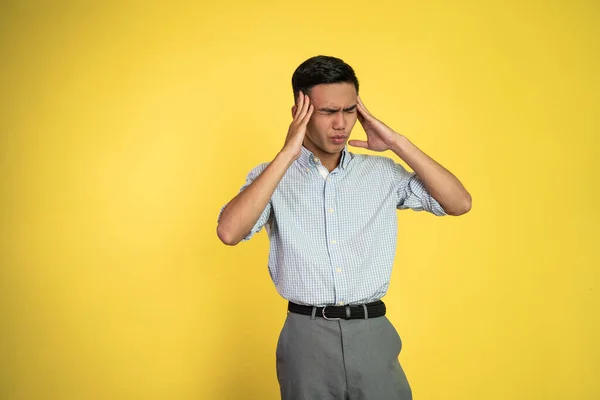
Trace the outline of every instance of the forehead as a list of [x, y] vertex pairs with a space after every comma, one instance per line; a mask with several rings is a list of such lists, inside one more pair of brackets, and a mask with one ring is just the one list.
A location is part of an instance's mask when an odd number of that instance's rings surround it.
[[329, 106], [340, 107], [345, 107], [353, 105], [357, 102], [357, 93], [355, 87], [352, 83], [335, 83], [331, 84], [319, 84], [310, 89], [310, 94], [311, 101], [315, 104], [316, 107], [325, 107]]

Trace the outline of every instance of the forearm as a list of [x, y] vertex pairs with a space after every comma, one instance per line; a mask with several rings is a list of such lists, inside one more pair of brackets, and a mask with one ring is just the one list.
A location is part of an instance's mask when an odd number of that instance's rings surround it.
[[399, 134], [397, 139], [391, 147], [391, 150], [399, 157], [418, 175], [433, 198], [439, 202], [447, 214], [452, 215], [460, 215], [469, 211], [471, 207], [471, 196], [458, 179], [450, 172], [441, 165], [427, 155], [405, 137]]
[[262, 214], [278, 184], [287, 170], [294, 160], [292, 156], [282, 150], [260, 175], [252, 183], [229, 202], [221, 214], [217, 228], [217, 234], [221, 241], [228, 245], [236, 245], [249, 233]]

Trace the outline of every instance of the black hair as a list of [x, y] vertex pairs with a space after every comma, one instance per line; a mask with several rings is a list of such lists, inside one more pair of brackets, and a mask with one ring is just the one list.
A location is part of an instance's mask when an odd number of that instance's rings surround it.
[[305, 94], [309, 94], [311, 88], [319, 84], [340, 83], [350, 83], [354, 85], [358, 94], [359, 86], [359, 82], [352, 67], [339, 58], [328, 56], [320, 55], [308, 59], [298, 66], [292, 77], [292, 86], [294, 94], [294, 98], [297, 99], [301, 90]]

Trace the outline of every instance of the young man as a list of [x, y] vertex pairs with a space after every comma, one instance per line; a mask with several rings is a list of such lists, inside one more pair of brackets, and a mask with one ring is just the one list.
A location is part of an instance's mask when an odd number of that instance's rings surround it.
[[[270, 241], [269, 270], [278, 293], [289, 301], [287, 317], [279, 338], [276, 351], [277, 373], [282, 399], [320, 399], [361, 400], [412, 399], [412, 392], [398, 359], [401, 348], [400, 336], [385, 315], [385, 306], [380, 299], [386, 294], [394, 260], [397, 235], [397, 209], [425, 210], [436, 215], [462, 215], [471, 208], [471, 197], [456, 177], [420, 150], [405, 137], [391, 129], [371, 114], [358, 96], [359, 83], [352, 68], [339, 58], [318, 56], [304, 61], [293, 74], [292, 83], [296, 102], [292, 109], [293, 118], [283, 147], [271, 162], [262, 164], [251, 171], [239, 194], [221, 209], [217, 231], [219, 237], [227, 246], [248, 240], [266, 225]], [[346, 144], [379, 152], [391, 150], [415, 171], [411, 173], [391, 159], [383, 156], [352, 154]], [[357, 118], [367, 133], [367, 141], [348, 140]]]

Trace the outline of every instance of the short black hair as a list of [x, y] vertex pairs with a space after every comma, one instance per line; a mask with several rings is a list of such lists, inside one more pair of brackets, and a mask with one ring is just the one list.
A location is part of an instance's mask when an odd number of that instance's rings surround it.
[[330, 56], [318, 55], [308, 59], [298, 66], [292, 77], [292, 85], [295, 99], [297, 99], [301, 90], [304, 94], [309, 94], [311, 88], [319, 84], [338, 83], [350, 83], [354, 85], [358, 94], [359, 87], [359, 83], [353, 68], [342, 60], [342, 59]]

